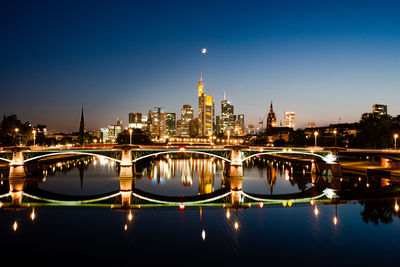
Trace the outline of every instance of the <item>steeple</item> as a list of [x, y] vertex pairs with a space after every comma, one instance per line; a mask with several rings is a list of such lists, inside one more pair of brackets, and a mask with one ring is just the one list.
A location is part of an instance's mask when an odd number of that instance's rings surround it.
[[81, 117], [80, 124], [79, 133], [81, 134], [85, 133], [84, 119], [83, 104], [82, 106]]
[[272, 100], [270, 106], [270, 111], [273, 111], [273, 107]]

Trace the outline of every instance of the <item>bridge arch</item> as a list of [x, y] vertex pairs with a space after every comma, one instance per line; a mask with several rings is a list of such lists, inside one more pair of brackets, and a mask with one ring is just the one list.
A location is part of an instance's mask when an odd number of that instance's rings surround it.
[[1, 158], [0, 156], [0, 161], [5, 161], [11, 163], [12, 163], [12, 160], [10, 160], [5, 158]]
[[267, 152], [263, 152], [251, 155], [241, 160], [243, 162], [253, 157], [261, 155], [265, 155], [280, 154], [295, 154], [306, 155], [320, 158], [321, 159], [325, 162], [327, 163], [331, 163], [336, 159], [330, 159], [332, 158], [327, 159], [327, 158], [318, 154], [314, 153], [299, 151], [269, 151]]
[[132, 162], [134, 163], [145, 158], [146, 158], [163, 154], [171, 154], [186, 153], [190, 153], [206, 155], [218, 158], [223, 160], [229, 163], [231, 163], [231, 160], [215, 154], [205, 152], [192, 150], [172, 150], [170, 151], [165, 151], [157, 152], [150, 154], [142, 156], [133, 160]]
[[71, 151], [65, 151], [61, 152], [53, 152], [48, 154], [37, 156], [24, 160], [23, 163], [24, 163], [42, 158], [51, 157], [51, 156], [60, 155], [81, 155], [92, 156], [101, 157], [120, 163], [122, 163], [122, 161], [117, 159], [99, 154], [91, 153], [87, 152]]

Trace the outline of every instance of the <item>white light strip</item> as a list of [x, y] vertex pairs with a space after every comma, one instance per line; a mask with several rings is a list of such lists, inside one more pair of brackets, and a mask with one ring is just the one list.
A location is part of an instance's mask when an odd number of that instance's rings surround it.
[[109, 199], [120, 195], [121, 193], [119, 192], [112, 195], [99, 198], [95, 199], [88, 200], [74, 201], [63, 201], [50, 199], [44, 198], [39, 197], [28, 194], [24, 192], [23, 195], [30, 198], [43, 201], [55, 203], [62, 203], [68, 205], [73, 205], [89, 203], [101, 201]]
[[185, 205], [198, 204], [203, 203], [210, 202], [223, 198], [231, 194], [231, 192], [228, 192], [223, 195], [219, 196], [209, 199], [197, 201], [189, 202], [175, 202], [163, 201], [149, 198], [141, 196], [135, 193], [132, 193], [132, 195], [141, 199], [151, 202], [153, 202], [161, 204], [180, 205], [182, 203], [187, 204]]
[[5, 193], [7, 194], [0, 195], [0, 199], [3, 198], [10, 196], [10, 193]]

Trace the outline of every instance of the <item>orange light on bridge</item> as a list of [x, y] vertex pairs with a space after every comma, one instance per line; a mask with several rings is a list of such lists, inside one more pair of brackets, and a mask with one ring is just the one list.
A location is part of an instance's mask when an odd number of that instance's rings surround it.
[[285, 208], [287, 204], [287, 202], [285, 201], [283, 201], [282, 204]]
[[259, 207], [262, 208], [264, 204], [262, 204], [264, 203], [260, 201], [259, 203]]
[[185, 151], [187, 149], [185, 147], [181, 147], [180, 146], [179, 151]]
[[263, 148], [259, 148], [258, 152], [262, 153], [263, 152]]
[[180, 203], [179, 208], [181, 210], [183, 210], [185, 207], [184, 203]]
[[313, 199], [311, 199], [310, 204], [313, 205], [315, 204], [315, 200]]

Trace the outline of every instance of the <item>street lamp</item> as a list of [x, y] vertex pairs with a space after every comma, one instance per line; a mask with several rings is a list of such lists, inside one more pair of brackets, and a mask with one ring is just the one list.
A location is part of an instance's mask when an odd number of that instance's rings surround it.
[[336, 129], [332, 132], [334, 133], [335, 141], [335, 149], [337, 146], [337, 137], [336, 139], [337, 134], [337, 130]]
[[132, 137], [133, 129], [131, 128], [129, 129], [130, 137], [130, 145], [132, 145]]
[[394, 134], [394, 143], [395, 151], [397, 146], [396, 145], [396, 141], [398, 137], [398, 134]]
[[34, 129], [33, 131], [32, 129], [33, 137], [33, 146], [35, 146], [36, 135], [37, 131]]
[[317, 140], [318, 132], [316, 131], [314, 132], [315, 140], [315, 148], [317, 145]]
[[15, 136], [17, 140], [17, 145], [19, 145], [19, 140], [18, 136], [19, 128], [15, 128], [14, 130], [15, 132]]

